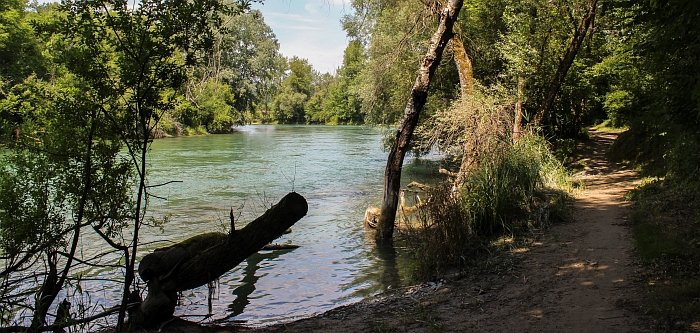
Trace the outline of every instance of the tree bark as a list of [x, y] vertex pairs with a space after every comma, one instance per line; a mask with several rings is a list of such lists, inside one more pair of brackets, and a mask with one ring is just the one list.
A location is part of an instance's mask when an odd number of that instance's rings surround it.
[[521, 137], [522, 131], [522, 123], [523, 113], [522, 109], [523, 103], [524, 78], [521, 76], [519, 76], [517, 86], [517, 100], [515, 106], [515, 113], [514, 117], [512, 137], [513, 137], [513, 141], [517, 141]]
[[[457, 67], [460, 83], [462, 101], [465, 101], [469, 96], [473, 95], [474, 89], [474, 84], [472, 64], [461, 39], [457, 33], [455, 33], [451, 40], [451, 44], [454, 56], [454, 61]], [[457, 23], [455, 22], [455, 28]]]
[[147, 297], [136, 310], [130, 314], [130, 322], [140, 326], [151, 327], [171, 318], [177, 301], [177, 293], [204, 285], [215, 280], [236, 266], [241, 262], [281, 235], [308, 212], [308, 206], [305, 198], [297, 193], [293, 192], [286, 195], [278, 204], [271, 207], [268, 211], [240, 230], [233, 230], [228, 234], [215, 232], [198, 235], [172, 246], [156, 250], [142, 259], [138, 268], [138, 272], [142, 279], [148, 283], [149, 292]]
[[429, 84], [440, 61], [445, 47], [453, 35], [453, 26], [463, 4], [463, 0], [450, 0], [446, 7], [441, 12], [437, 30], [431, 38], [429, 47], [420, 68], [404, 112], [404, 116], [399, 125], [394, 142], [389, 154], [385, 171], [384, 191], [376, 239], [378, 246], [391, 245], [398, 204], [401, 173], [404, 157], [421, 112], [427, 100]]
[[536, 127], [543, 122], [550, 110], [569, 69], [572, 64], [581, 45], [586, 35], [587, 31], [594, 19], [596, 10], [597, 0], [590, 0], [588, 9], [581, 22], [578, 28], [574, 33], [574, 35], [570, 45], [560, 63], [557, 71], [547, 93], [545, 101], [535, 117], [533, 123]]

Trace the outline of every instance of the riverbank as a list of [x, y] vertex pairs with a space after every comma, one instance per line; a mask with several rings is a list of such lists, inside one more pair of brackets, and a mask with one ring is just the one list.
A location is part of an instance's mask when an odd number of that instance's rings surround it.
[[[575, 175], [584, 183], [584, 189], [576, 196], [574, 221], [558, 224], [522, 243], [506, 244], [503, 251], [493, 253], [467, 272], [434, 282], [392, 290], [372, 299], [335, 309], [310, 318], [258, 328], [238, 327], [200, 327], [204, 332], [234, 332], [239, 331], [262, 332], [433, 332], [647, 332], [649, 324], [643, 319], [642, 286], [635, 281], [635, 265], [631, 258], [633, 253], [632, 236], [626, 220], [630, 210], [623, 196], [639, 183], [636, 173], [620, 165], [609, 162], [604, 153], [617, 134], [592, 131], [592, 140], [581, 148], [583, 170]], [[176, 332], [186, 327], [189, 332], [195, 327], [179, 322], [162, 330]]]

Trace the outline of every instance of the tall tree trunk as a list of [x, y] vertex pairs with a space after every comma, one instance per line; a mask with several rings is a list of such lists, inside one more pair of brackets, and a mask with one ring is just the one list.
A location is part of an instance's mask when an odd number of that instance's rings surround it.
[[599, 0], [590, 0], [587, 11], [574, 35], [570, 45], [560, 63], [558, 69], [550, 86], [544, 103], [534, 118], [534, 125], [536, 126], [541, 124], [546, 117], [552, 106], [558, 92], [564, 80], [569, 69], [572, 64], [581, 45], [585, 37], [589, 27], [594, 20], [597, 2]]
[[517, 100], [515, 106], [515, 112], [514, 119], [512, 136], [514, 141], [517, 141], [520, 137], [522, 133], [522, 123], [523, 113], [522, 109], [523, 103], [522, 96], [523, 98], [524, 82], [524, 78], [521, 76], [519, 76], [517, 86]]
[[404, 157], [421, 112], [427, 100], [429, 84], [440, 61], [445, 47], [453, 35], [453, 27], [463, 4], [463, 0], [451, 0], [441, 13], [437, 30], [431, 38], [429, 47], [417, 76], [404, 112], [404, 116], [399, 125], [396, 136], [388, 157], [385, 176], [383, 199], [376, 237], [377, 244], [381, 246], [391, 244], [399, 196], [401, 172]]
[[[461, 39], [457, 33], [455, 33], [451, 40], [450, 40], [454, 56], [454, 61], [457, 67], [459, 77], [462, 102], [474, 93], [474, 81], [473, 76], [472, 63], [468, 55]], [[458, 32], [457, 22], [455, 22], [455, 30]]]
[[[472, 63], [467, 53], [459, 34], [461, 30], [457, 22], [455, 22], [454, 30], [455, 34], [451, 40], [451, 44], [454, 56], [454, 60], [458, 70], [460, 85], [461, 99], [462, 103], [466, 103], [470, 97], [474, 95], [474, 83]], [[454, 182], [458, 187], [462, 182], [464, 177], [475, 161], [475, 147], [467, 139], [462, 146], [463, 154], [462, 160], [460, 165], [460, 169]]]

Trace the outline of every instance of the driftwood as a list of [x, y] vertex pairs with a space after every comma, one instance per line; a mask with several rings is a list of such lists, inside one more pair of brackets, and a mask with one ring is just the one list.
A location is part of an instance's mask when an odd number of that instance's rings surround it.
[[177, 293], [204, 285], [218, 278], [283, 234], [308, 212], [308, 207], [305, 197], [293, 192], [286, 195], [278, 204], [271, 207], [268, 211], [240, 230], [231, 229], [229, 234], [213, 232], [201, 234], [169, 247], [158, 249], [144, 257], [140, 262], [138, 272], [142, 279], [148, 283], [148, 295], [136, 310], [130, 313], [130, 320], [132, 324], [145, 327], [152, 327], [172, 318], [177, 301]]
[[379, 208], [373, 206], [369, 206], [366, 210], [364, 218], [364, 223], [365, 227], [374, 228], [378, 227], [377, 226], [378, 220], [381, 212]]
[[[378, 221], [381, 213], [381, 209], [370, 205], [366, 210], [364, 218], [364, 227], [372, 229], [376, 229], [378, 225]], [[400, 191], [400, 200], [399, 215], [406, 215], [414, 212], [420, 209], [428, 204], [428, 202], [423, 202], [418, 196], [418, 203], [413, 206], [407, 206], [405, 200], [405, 191]], [[407, 186], [410, 187], [417, 187], [423, 189], [427, 189], [427, 186], [416, 182], [413, 182]]]

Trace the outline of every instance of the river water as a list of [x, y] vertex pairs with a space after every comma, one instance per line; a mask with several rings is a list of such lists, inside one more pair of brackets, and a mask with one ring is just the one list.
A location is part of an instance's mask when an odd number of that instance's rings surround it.
[[[376, 128], [345, 126], [298, 126], [254, 125], [241, 127], [235, 134], [163, 139], [153, 143], [149, 161], [149, 184], [153, 185], [173, 181], [182, 181], [151, 189], [154, 194], [166, 200], [151, 198], [149, 212], [156, 216], [170, 216], [161, 233], [156, 227], [143, 231], [141, 241], [169, 240], [178, 241], [203, 232], [220, 231], [229, 224], [228, 213], [232, 206], [237, 214], [237, 228], [241, 228], [290, 191], [295, 191], [305, 196], [309, 204], [309, 214], [292, 227], [293, 232], [278, 239], [277, 243], [293, 243], [302, 246], [296, 250], [260, 251], [220, 278], [212, 300], [212, 311], [208, 321], [228, 322], [241, 321], [254, 325], [296, 319], [359, 300], [389, 288], [401, 285], [408, 277], [410, 254], [398, 250], [398, 255], [377, 253], [362, 225], [364, 212], [368, 205], [379, 206], [387, 153], [381, 150], [382, 133]], [[206, 286], [184, 293], [175, 314], [202, 318], [209, 313]], [[403, 174], [403, 185], [411, 181], [428, 182], [435, 177], [436, 166], [428, 161], [407, 159]]]

